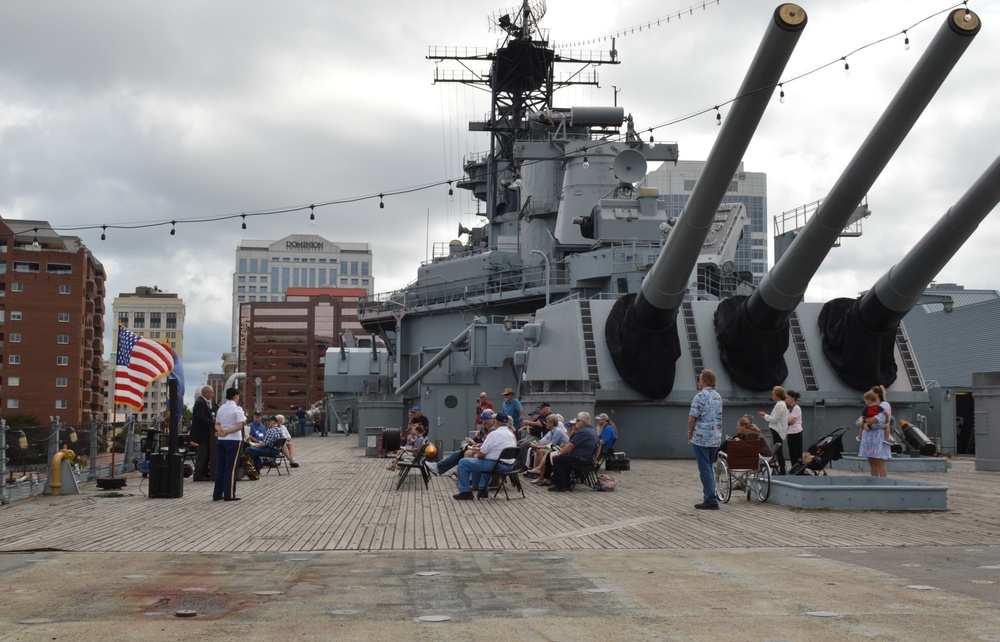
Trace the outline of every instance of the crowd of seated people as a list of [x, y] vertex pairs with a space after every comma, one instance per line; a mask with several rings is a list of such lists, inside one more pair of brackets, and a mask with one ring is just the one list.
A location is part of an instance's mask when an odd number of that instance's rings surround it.
[[[597, 429], [591, 426], [591, 414], [579, 412], [572, 421], [564, 421], [563, 415], [553, 412], [550, 403], [542, 403], [522, 417], [520, 429], [515, 428], [518, 421], [502, 412], [495, 412], [484, 391], [476, 403], [475, 434], [465, 440], [465, 444], [440, 461], [426, 463], [433, 475], [453, 475], [457, 477], [458, 493], [453, 496], [458, 500], [474, 499], [476, 490], [481, 498], [488, 494], [498, 462], [501, 471], [522, 473], [536, 485], [549, 487], [551, 492], [566, 492], [572, 488], [571, 478], [574, 468], [583, 468], [596, 465], [612, 453], [619, 435], [616, 427], [607, 414], [599, 414], [596, 418]], [[421, 435], [419, 431], [413, 432], [412, 428], [401, 453], [418, 451], [423, 442], [416, 441]], [[507, 388], [504, 392], [505, 407], [516, 407], [520, 412], [520, 404], [513, 404], [513, 390]], [[503, 449], [515, 447], [518, 451], [517, 458], [498, 460]], [[398, 463], [396, 459], [387, 468], [393, 471]]]

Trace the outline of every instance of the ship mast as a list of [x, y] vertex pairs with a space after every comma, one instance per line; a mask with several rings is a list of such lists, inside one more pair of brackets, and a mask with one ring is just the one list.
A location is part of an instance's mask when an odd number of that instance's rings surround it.
[[[600, 85], [596, 72], [583, 73], [591, 66], [619, 63], [613, 44], [610, 52], [556, 51], [550, 44], [547, 31], [537, 25], [547, 10], [543, 0], [531, 3], [523, 0], [521, 7], [494, 13], [490, 18], [491, 28], [503, 33], [503, 41], [496, 51], [478, 48], [431, 47], [427, 59], [457, 61], [465, 69], [456, 71], [435, 68], [434, 83], [458, 82], [489, 91], [491, 95], [491, 110], [488, 121], [470, 121], [469, 130], [491, 132], [490, 150], [485, 158], [468, 159], [464, 169], [468, 177], [457, 185], [472, 192], [487, 205], [485, 215], [491, 222], [518, 208], [517, 187], [518, 168], [514, 156], [514, 144], [516, 140], [530, 138], [527, 121], [528, 114], [552, 110], [555, 90], [574, 85]], [[556, 76], [556, 63], [576, 65], [576, 70]], [[474, 71], [468, 63], [489, 63], [489, 71]]]

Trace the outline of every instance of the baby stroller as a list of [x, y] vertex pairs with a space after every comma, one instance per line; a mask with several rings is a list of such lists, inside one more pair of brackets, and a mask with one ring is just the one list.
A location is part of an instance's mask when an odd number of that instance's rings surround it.
[[824, 469], [829, 462], [841, 459], [843, 448], [842, 438], [849, 428], [845, 426], [839, 428], [808, 447], [806, 456], [788, 471], [790, 475], [803, 475], [810, 474], [814, 475], [827, 474]]

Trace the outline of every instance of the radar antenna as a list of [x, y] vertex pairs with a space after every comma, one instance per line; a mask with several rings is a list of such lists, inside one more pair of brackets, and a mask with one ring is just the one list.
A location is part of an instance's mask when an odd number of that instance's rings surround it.
[[[512, 37], [529, 38], [533, 33], [532, 24], [536, 25], [546, 15], [547, 7], [545, 0], [536, 0], [530, 3], [524, 0], [520, 7], [513, 7], [496, 11], [488, 17], [490, 31], [496, 31], [505, 33]], [[525, 19], [519, 24], [511, 16], [520, 16]]]

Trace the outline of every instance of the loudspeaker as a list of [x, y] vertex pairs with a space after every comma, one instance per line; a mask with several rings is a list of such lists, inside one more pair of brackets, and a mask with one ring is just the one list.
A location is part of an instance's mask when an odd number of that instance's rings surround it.
[[469, 229], [464, 227], [461, 223], [459, 223], [458, 230], [458, 235], [460, 236], [464, 234], [472, 234], [472, 230]]

